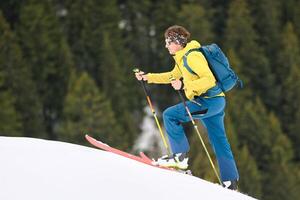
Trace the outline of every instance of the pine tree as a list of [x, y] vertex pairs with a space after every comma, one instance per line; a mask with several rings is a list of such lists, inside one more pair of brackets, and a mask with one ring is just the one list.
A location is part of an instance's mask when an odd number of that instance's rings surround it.
[[123, 39], [126, 47], [130, 50], [133, 55], [133, 63], [135, 66], [142, 67], [145, 71], [152, 64], [153, 60], [153, 52], [152, 54], [153, 49], [157, 44], [152, 40], [158, 34], [155, 27], [152, 23], [152, 18], [153, 7], [156, 3], [149, 0], [140, 1], [136, 0], [131, 1], [126, 1], [121, 3], [120, 8], [122, 18], [122, 22], [121, 27], [124, 33]]
[[[256, 158], [249, 150], [248, 146], [248, 142], [244, 142], [244, 138], [241, 138], [242, 134], [242, 130], [240, 128], [240, 123], [244, 123], [242, 119], [240, 119], [244, 112], [248, 112], [244, 109], [245, 104], [249, 104], [248, 95], [252, 91], [248, 89], [250, 88], [245, 88], [241, 90], [235, 90], [231, 92], [227, 96], [227, 106], [225, 120], [225, 125], [227, 134], [236, 162], [240, 177], [239, 182], [239, 190], [257, 198], [261, 198], [262, 194], [262, 176], [257, 163]], [[239, 59], [234, 59], [233, 52], [229, 51], [229, 54], [232, 59], [230, 60], [232, 64], [237, 64]], [[249, 115], [249, 113], [245, 113], [245, 115]], [[243, 102], [243, 104], [240, 103]]]
[[233, 0], [230, 5], [228, 12], [228, 16], [226, 24], [225, 37], [224, 45], [226, 49], [232, 48], [241, 62], [241, 73], [245, 76], [249, 77], [250, 82], [246, 86], [254, 89], [256, 93], [253, 93], [253, 96], [259, 95], [264, 96], [263, 100], [266, 105], [272, 106], [275, 93], [268, 88], [273, 88], [274, 84], [274, 76], [269, 65], [269, 61], [268, 61], [262, 48], [256, 43], [258, 36], [254, 29], [254, 23], [247, 5], [246, 1], [242, 0]]
[[[138, 124], [134, 120], [131, 108], [133, 103], [130, 102], [130, 98], [125, 98], [133, 95], [131, 87], [132, 81], [128, 80], [130, 75], [132, 80], [135, 80], [133, 73], [131, 71], [129, 75], [125, 67], [121, 68], [120, 62], [116, 53], [115, 49], [110, 45], [112, 40], [108, 33], [104, 31], [103, 36], [101, 54], [103, 58], [101, 61], [101, 67], [99, 77], [101, 77], [101, 88], [104, 93], [112, 103], [114, 112], [117, 113], [116, 118], [120, 124], [123, 130], [127, 130], [125, 135], [127, 139], [123, 143], [128, 145], [128, 147], [132, 145], [137, 134]], [[126, 76], [123, 75], [126, 74]]]
[[[164, 71], [172, 69], [174, 65], [173, 61], [169, 55], [165, 48], [165, 44], [164, 33], [167, 28], [172, 25], [177, 24], [178, 20], [178, 16], [179, 8], [180, 3], [175, 0], [166, 0], [164, 1], [157, 1], [153, 6], [151, 11], [150, 9], [153, 29], [156, 34], [155, 35], [150, 42], [151, 42], [151, 52], [152, 56], [150, 66], [161, 66], [159, 71]], [[153, 72], [153, 67], [152, 70]]]
[[131, 56], [128, 51], [124, 46], [124, 43], [121, 38], [122, 23], [116, 1], [103, 1], [90, 0], [86, 1], [69, 1], [65, 3], [66, 8], [70, 13], [65, 17], [66, 31], [69, 43], [75, 57], [76, 66], [82, 71], [87, 71], [93, 78], [99, 87], [111, 102], [115, 113], [117, 113], [116, 118], [123, 129], [129, 131], [125, 134], [127, 137], [126, 142], [130, 147], [136, 135], [138, 127], [131, 113], [138, 103], [137, 99], [134, 94], [133, 85], [135, 85], [133, 72], [130, 66]]
[[[74, 55], [75, 64], [78, 69], [88, 71], [91, 76], [96, 80], [97, 84], [100, 84], [102, 77], [100, 76], [101, 68], [107, 66], [101, 66], [101, 62], [104, 58], [102, 55], [102, 38], [104, 38], [104, 32], [108, 33], [111, 38], [113, 38], [110, 42], [111, 47], [116, 49], [122, 49], [120, 38], [120, 31], [118, 25], [120, 19], [115, 0], [106, 0], [104, 1], [90, 0], [84, 1], [66, 1], [64, 5], [68, 12], [64, 20], [66, 34], [72, 51]], [[123, 56], [119, 55], [118, 59]]]
[[80, 143], [84, 143], [84, 134], [88, 133], [89, 134], [99, 138], [103, 141], [113, 146], [123, 147], [122, 142], [125, 134], [121, 134], [121, 129], [115, 118], [115, 116], [110, 103], [105, 97], [98, 89], [95, 83], [91, 77], [86, 73], [82, 73], [78, 79], [73, 83], [71, 85], [67, 96], [64, 103], [64, 109], [63, 113], [64, 119], [58, 131], [59, 133], [59, 138], [66, 141]]
[[[294, 8], [293, 6], [294, 11], [293, 14], [294, 12], [293, 21], [293, 25], [295, 26], [295, 30], [298, 36], [299, 39], [300, 35], [300, 26], [298, 22], [299, 22], [300, 18], [300, 8], [299, 10], [300, 5], [300, 1], [297, 1], [295, 4]], [[300, 43], [299, 44], [300, 46]]]
[[205, 0], [201, 0], [203, 3], [200, 5], [206, 5], [205, 8], [205, 9], [207, 13], [208, 11], [210, 20], [209, 20], [213, 27], [214, 32], [216, 36], [215, 38], [215, 42], [221, 44], [223, 43], [224, 36], [224, 32], [226, 27], [226, 22], [227, 16], [228, 18], [227, 12], [229, 8], [231, 1], [225, 0], [208, 0], [210, 1]]
[[281, 11], [281, 20], [282, 25], [284, 25], [289, 22], [294, 23], [292, 24], [296, 27], [296, 31], [298, 34], [299, 37], [299, 25], [298, 21], [300, 16], [299, 6], [300, 4], [299, 0], [282, 0], [280, 1]]
[[300, 123], [298, 123], [300, 120], [300, 114], [299, 110], [295, 113], [294, 118], [294, 123], [291, 123], [289, 126], [289, 132], [291, 136], [291, 141], [293, 142], [293, 146], [295, 151], [295, 158], [299, 163], [300, 158], [299, 153], [300, 152], [299, 147], [299, 136], [298, 138], [300, 127]]
[[[299, 180], [299, 174], [297, 174], [297, 167], [292, 161], [294, 154], [290, 140], [282, 133], [280, 129], [280, 125], [278, 120], [275, 116], [271, 114], [269, 120], [270, 129], [274, 136], [272, 139], [271, 155], [271, 159], [267, 168], [266, 173], [263, 180], [265, 188], [263, 186], [264, 199], [273, 199], [277, 200], [282, 199], [296, 199], [298, 195], [299, 187], [300, 189]], [[276, 176], [273, 175], [276, 174]]]
[[5, 1], [0, 1], [0, 10], [2, 10], [2, 13], [8, 24], [10, 24], [11, 27], [14, 27], [16, 23], [17, 23], [19, 19], [20, 9], [24, 3], [24, 1], [7, 0]]
[[20, 117], [16, 111], [14, 105], [15, 99], [9, 89], [5, 87], [4, 83], [4, 79], [1, 69], [0, 72], [0, 108], [1, 106], [0, 113], [0, 133], [1, 135], [12, 136], [22, 136], [22, 125], [20, 119]]
[[[276, 54], [279, 47], [280, 35], [280, 24], [281, 26], [280, 17], [281, 17], [280, 8], [281, 4], [280, 1], [264, 0], [249, 0], [249, 5], [251, 9], [251, 14], [254, 20], [254, 26], [259, 36], [258, 39], [259, 43], [264, 49], [266, 53], [269, 58], [273, 58]], [[276, 63], [271, 62], [276, 59], [270, 59], [272, 66]]]
[[299, 129], [295, 129], [298, 123], [297, 116], [300, 111], [298, 103], [300, 100], [300, 93], [299, 89], [300, 85], [300, 50], [298, 45], [298, 40], [291, 23], [288, 23], [285, 27], [282, 37], [282, 50], [280, 56], [281, 70], [277, 73], [281, 73], [282, 88], [281, 97], [282, 95], [281, 107], [278, 109], [281, 114], [279, 115], [282, 120], [282, 126], [289, 136], [293, 142], [296, 154], [295, 154], [298, 161], [300, 158], [299, 154], [300, 150], [299, 143], [300, 145]]
[[271, 144], [271, 138], [275, 137], [269, 129], [268, 122], [268, 115], [266, 109], [258, 97], [254, 102], [244, 102], [244, 105], [239, 106], [235, 105], [235, 109], [239, 110], [237, 115], [238, 119], [234, 118], [235, 123], [238, 131], [239, 139], [241, 145], [247, 145], [247, 146], [257, 162], [259, 169], [263, 170], [267, 168], [268, 164], [267, 164], [270, 160], [272, 142]]
[[178, 18], [179, 24], [181, 24], [189, 30], [192, 35], [192, 38], [197, 40], [202, 44], [206, 44], [213, 41], [214, 35], [212, 31], [212, 26], [210, 22], [209, 24], [209, 20], [208, 15], [206, 11], [203, 7], [195, 3], [196, 4], [183, 4], [181, 10], [182, 11], [178, 14]]
[[[277, 199], [283, 198], [284, 191], [293, 186], [295, 182], [291, 175], [279, 173], [283, 170], [294, 170], [295, 167], [291, 164], [291, 159], [293, 156], [293, 151], [290, 147], [290, 141], [283, 133], [279, 121], [274, 114], [267, 112], [265, 107], [262, 103], [258, 98], [252, 102], [249, 100], [243, 100], [243, 104], [234, 103], [235, 99], [232, 99], [235, 106], [230, 109], [230, 115], [234, 122], [237, 133], [240, 146], [245, 146], [248, 148], [251, 155], [255, 160], [259, 173], [256, 172], [254, 164], [251, 168], [255, 171], [250, 172], [261, 176], [256, 176], [256, 181], [261, 180], [260, 184], [262, 185], [262, 194], [258, 186], [255, 190], [254, 195], [262, 196], [262, 199], [275, 199], [276, 195], [271, 194], [272, 189], [278, 191], [279, 198]], [[278, 184], [273, 184], [274, 174], [276, 174], [276, 179], [283, 181], [286, 179], [284, 188]], [[287, 166], [288, 169], [284, 169], [279, 166]], [[249, 190], [254, 191], [247, 183]], [[239, 162], [241, 162], [245, 158], [239, 158]], [[291, 196], [295, 195], [291, 189]], [[245, 167], [240, 172], [244, 173]], [[243, 161], [239, 165], [244, 166]]]
[[300, 187], [299, 180], [300, 177], [298, 173], [299, 171], [300, 170], [296, 168], [296, 166], [290, 163], [278, 164], [272, 163], [270, 166], [270, 172], [274, 173], [273, 174], [267, 181], [265, 181], [264, 195], [262, 199], [271, 200], [279, 200], [283, 199], [290, 200], [298, 199], [299, 197], [299, 191]]
[[295, 33], [294, 28], [292, 23], [287, 23], [284, 27], [280, 40], [281, 41], [280, 48], [281, 49], [278, 56], [278, 60], [280, 67], [279, 66], [276, 70], [277, 76], [279, 77], [278, 81], [281, 82], [285, 82], [287, 78], [291, 73], [291, 68], [292, 70], [293, 66], [297, 66], [300, 62], [299, 56], [300, 52], [299, 46], [298, 44], [299, 42], [296, 34]]
[[[282, 68], [278, 63], [278, 55], [280, 47], [280, 37], [281, 25], [280, 16], [281, 18], [280, 8], [281, 4], [280, 1], [264, 0], [250, 0], [251, 15], [254, 20], [254, 27], [258, 35], [257, 42], [263, 49], [269, 61], [269, 66], [272, 70], [274, 77], [274, 81], [278, 81], [277, 74], [275, 73], [277, 68]], [[272, 88], [272, 103], [267, 105], [272, 109], [276, 109], [280, 104], [280, 84], [274, 84], [269, 86], [273, 87]]]
[[147, 0], [145, 1], [129, 1], [123, 4], [124, 8], [121, 10], [124, 17], [125, 25], [124, 31], [126, 44], [133, 54], [136, 65], [141, 66], [145, 72], [153, 71], [153, 66], [160, 66], [155, 71], [164, 71], [169, 70], [174, 66], [165, 48], [164, 33], [165, 29], [174, 24], [178, 23], [177, 16], [180, 2], [172, 0], [162, 1], [151, 1]]
[[22, 53], [15, 36], [9, 27], [0, 13], [0, 67], [3, 72], [3, 78], [4, 83], [11, 91], [11, 93], [14, 97], [14, 105], [16, 110], [19, 114], [22, 122], [22, 135], [27, 136], [44, 137], [45, 133], [42, 122], [41, 117], [41, 105], [38, 98], [35, 86], [31, 78], [32, 78], [30, 69], [24, 61]]
[[[119, 103], [119, 99], [123, 96], [122, 92], [126, 90], [125, 87], [123, 91], [123, 89], [125, 81], [124, 80], [124, 71], [120, 66], [118, 58], [114, 49], [111, 45], [111, 38], [109, 35], [109, 33], [104, 31], [103, 35], [102, 44], [101, 54], [103, 58], [99, 64], [100, 64], [99, 71], [98, 77], [101, 77], [101, 82], [100, 84], [102, 89], [105, 93], [107, 96], [111, 96], [111, 98], [114, 103], [114, 105], [118, 106], [117, 103], [121, 104], [127, 100], [120, 102]], [[112, 92], [111, 88], [115, 88]]]
[[255, 159], [251, 155], [247, 147], [243, 146], [238, 152], [237, 156], [236, 154], [237, 165], [239, 172], [240, 176], [239, 185], [239, 190], [246, 193], [251, 196], [261, 199], [262, 195], [262, 188], [263, 188], [261, 172], [258, 170], [257, 165]]
[[45, 124], [47, 134], [50, 139], [57, 139], [53, 129], [61, 116], [63, 100], [65, 95], [71, 66], [73, 66], [70, 52], [57, 19], [55, 11], [49, 1], [40, 2], [40, 1], [31, 0], [22, 8], [20, 16], [20, 23], [17, 30], [20, 43], [26, 61], [31, 68], [32, 76], [36, 86], [42, 106], [43, 119]]

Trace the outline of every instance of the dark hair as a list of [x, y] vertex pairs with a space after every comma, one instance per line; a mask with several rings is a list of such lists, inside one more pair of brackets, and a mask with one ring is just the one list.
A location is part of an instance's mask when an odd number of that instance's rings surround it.
[[183, 46], [185, 46], [187, 43], [189, 39], [191, 34], [190, 34], [188, 30], [182, 26], [176, 25], [172, 25], [174, 26], [170, 26], [164, 33], [165, 39], [169, 39], [173, 42], [175, 42]]

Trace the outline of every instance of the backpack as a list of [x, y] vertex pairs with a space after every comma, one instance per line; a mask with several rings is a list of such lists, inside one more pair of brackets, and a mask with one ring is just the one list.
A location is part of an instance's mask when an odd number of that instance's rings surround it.
[[222, 92], [226, 92], [230, 90], [231, 90], [238, 82], [241, 88], [242, 86], [242, 82], [238, 77], [231, 67], [226, 56], [217, 44], [209, 44], [211, 45], [202, 46], [199, 48], [191, 49], [186, 53], [185, 54], [183, 58], [184, 67], [191, 73], [196, 75], [196, 74], [188, 65], [187, 61], [187, 57], [191, 52], [196, 51], [201, 52], [204, 56], [205, 57], [212, 72], [217, 81], [217, 82], [216, 86], [208, 90], [203, 96], [207, 96], [211, 97], [217, 95]]

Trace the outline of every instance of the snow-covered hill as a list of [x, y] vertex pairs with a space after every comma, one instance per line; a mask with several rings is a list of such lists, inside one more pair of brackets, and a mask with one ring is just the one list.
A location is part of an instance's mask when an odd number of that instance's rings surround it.
[[121, 199], [132, 200], [166, 200], [170, 199], [175, 200], [191, 199], [228, 200], [249, 200], [253, 198], [226, 189], [195, 177], [161, 169], [150, 166], [97, 149], [67, 143], [28, 138], [0, 137], [0, 200], [88, 200], [102, 200], [106, 199], [117, 200]]

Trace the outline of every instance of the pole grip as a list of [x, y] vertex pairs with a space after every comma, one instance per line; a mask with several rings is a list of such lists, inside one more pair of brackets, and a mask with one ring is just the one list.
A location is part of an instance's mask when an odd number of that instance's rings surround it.
[[[144, 80], [140, 80], [140, 82], [142, 86], [144, 92], [146, 96], [149, 96], [147, 89], [146, 89]], [[138, 68], [134, 68], [132, 71], [135, 73], [139, 73], [140, 71], [140, 69]]]

